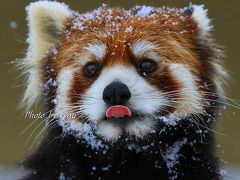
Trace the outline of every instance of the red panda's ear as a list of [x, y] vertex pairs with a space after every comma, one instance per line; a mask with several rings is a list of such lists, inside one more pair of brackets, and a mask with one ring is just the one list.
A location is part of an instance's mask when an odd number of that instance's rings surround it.
[[42, 65], [43, 59], [48, 53], [58, 42], [63, 32], [66, 21], [73, 16], [73, 12], [68, 8], [68, 6], [62, 3], [46, 1], [40, 1], [32, 3], [26, 8], [27, 12], [27, 17], [29, 29], [29, 35], [27, 41], [29, 46], [25, 60], [22, 63], [23, 67], [28, 79], [24, 97], [23, 98], [23, 104], [28, 108], [32, 106], [41, 94], [42, 78]]
[[202, 38], [207, 37], [210, 33], [213, 27], [211, 23], [211, 19], [208, 16], [208, 11], [209, 10], [205, 9], [204, 5], [196, 5], [192, 4], [187, 7], [183, 8], [184, 13], [186, 13], [190, 14], [191, 18], [197, 23], [198, 31], [199, 29], [199, 37]]

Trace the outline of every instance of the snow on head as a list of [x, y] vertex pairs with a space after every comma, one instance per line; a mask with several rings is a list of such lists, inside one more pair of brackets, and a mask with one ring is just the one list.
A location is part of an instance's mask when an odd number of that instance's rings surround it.
[[[164, 7], [162, 8], [156, 8], [148, 6], [137, 6], [129, 10], [119, 9], [114, 9], [102, 7], [96, 9], [90, 12], [84, 14], [80, 14], [74, 11], [73, 25], [71, 28], [75, 28], [81, 30], [93, 31], [98, 33], [98, 25], [101, 27], [100, 30], [101, 31], [103, 23], [104, 25], [104, 33], [106, 33], [106, 36], [114, 37], [116, 31], [126, 32], [124, 34], [125, 36], [133, 34], [137, 31], [137, 27], [135, 27], [134, 23], [130, 23], [132, 18], [137, 20], [150, 20], [151, 23], [157, 16], [162, 16], [163, 21], [170, 24], [170, 26], [174, 25], [175, 27], [181, 21], [185, 21], [185, 15], [177, 9]], [[70, 132], [80, 139], [84, 139], [86, 143], [90, 145], [92, 148], [99, 149], [105, 147], [105, 143], [98, 139], [98, 133], [95, 128], [96, 124], [92, 124], [76, 122], [74, 121], [63, 125], [64, 132]], [[176, 125], [177, 123], [183, 116], [179, 116], [179, 114], [172, 114], [168, 116], [160, 116], [155, 118], [157, 119], [152, 119], [153, 122], [162, 122], [168, 125]], [[149, 106], [145, 106], [146, 103], [144, 103], [144, 107], [146, 111], [150, 112], [150, 111], [154, 112], [156, 107], [158, 107], [158, 103], [155, 107]], [[98, 119], [100, 116], [96, 114], [96, 110], [94, 110], [94, 113]], [[176, 22], [171, 19], [179, 19]], [[60, 108], [61, 112], [66, 108]], [[110, 132], [111, 131], [106, 131], [105, 135]], [[134, 147], [129, 146], [130, 150]], [[134, 130], [139, 130], [139, 128], [133, 129]], [[111, 129], [116, 129], [116, 126]], [[100, 52], [103, 52], [101, 48], [101, 46]], [[54, 101], [59, 104], [57, 100]], [[172, 15], [175, 18], [171, 18]], [[146, 43], [142, 43], [146, 46]], [[95, 45], [93, 49], [96, 49]], [[145, 73], [144, 76], [148, 76]], [[69, 80], [64, 82], [70, 82]], [[146, 131], [147, 134], [150, 131]], [[68, 29], [65, 30], [67, 33]], [[90, 109], [89, 107], [85, 109]], [[100, 107], [96, 109], [101, 109]], [[129, 24], [124, 23], [128, 22]], [[103, 57], [103, 55], [100, 56]], [[67, 95], [64, 96], [67, 97]]]
[[131, 26], [130, 26], [124, 30], [126, 31], [124, 32], [131, 33], [133, 31], [133, 27]]
[[203, 37], [209, 34], [213, 27], [211, 23], [211, 19], [208, 16], [208, 10], [204, 8], [206, 7], [204, 5], [200, 5], [190, 4], [189, 6], [182, 9], [180, 10], [184, 13], [190, 13], [193, 19], [197, 24], [198, 27], [200, 31], [200, 37]]
[[[183, 14], [179, 9], [173, 8], [166, 8], [168, 7], [158, 8], [144, 5], [142, 6], [136, 6], [128, 10], [122, 9], [106, 8], [106, 6], [102, 6], [92, 11], [91, 11], [84, 13], [79, 14], [81, 13], [74, 12], [75, 17], [76, 17], [73, 21], [73, 28], [75, 28], [81, 30], [85, 30], [89, 28], [89, 27], [94, 28], [96, 27], [94, 26], [88, 26], [92, 23], [96, 23], [94, 22], [106, 24], [104, 26], [107, 31], [107, 33], [116, 32], [120, 29], [121, 25], [123, 25], [130, 18], [151, 18], [152, 22], [154, 22], [156, 17], [157, 19], [159, 16], [163, 16], [168, 22], [172, 20], [169, 18], [171, 15], [176, 16], [178, 16], [181, 21], [185, 21], [185, 17]], [[130, 26], [125, 29], [125, 32], [132, 32], [133, 29], [134, 28]], [[173, 22], [174, 25], [178, 24], [179, 23]]]
[[149, 6], [145, 6], [145, 5], [141, 7], [140, 8], [137, 13], [136, 16], [143, 17], [149, 16], [152, 11], [153, 8]]

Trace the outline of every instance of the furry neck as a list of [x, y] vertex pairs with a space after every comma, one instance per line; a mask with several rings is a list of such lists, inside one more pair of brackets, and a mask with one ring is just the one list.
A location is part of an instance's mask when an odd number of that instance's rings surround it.
[[[108, 149], [100, 150], [93, 149], [83, 139], [77, 140], [72, 134], [64, 135], [61, 127], [56, 127], [49, 130], [48, 134], [42, 142], [35, 153], [26, 160], [24, 164], [26, 168], [31, 170], [29, 177], [33, 179], [58, 179], [61, 177], [72, 179], [128, 179], [132, 177], [139, 179], [184, 179], [188, 178], [193, 179], [219, 179], [218, 160], [214, 157], [213, 150], [213, 135], [211, 131], [202, 126], [197, 126], [193, 123], [189, 123], [189, 119], [185, 119], [175, 126], [166, 126], [162, 128], [153, 136], [144, 141], [131, 141], [131, 147], [124, 137], [112, 145], [108, 145]], [[207, 127], [211, 128], [212, 121], [206, 121], [210, 117], [202, 115], [201, 120], [208, 122]]]

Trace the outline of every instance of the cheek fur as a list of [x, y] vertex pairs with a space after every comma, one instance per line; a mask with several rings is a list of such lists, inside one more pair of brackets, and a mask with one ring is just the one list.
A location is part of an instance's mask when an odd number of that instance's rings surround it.
[[203, 108], [201, 104], [202, 100], [202, 97], [198, 89], [197, 83], [198, 79], [198, 78], [193, 75], [188, 69], [187, 67], [182, 64], [172, 64], [170, 67], [171, 72], [175, 78], [178, 83], [181, 84], [181, 88], [179, 90], [179, 97], [177, 100], [177, 109], [181, 115], [189, 115], [203, 112]]
[[131, 135], [135, 136], [139, 138], [143, 138], [145, 135], [150, 133], [154, 131], [156, 124], [156, 122], [151, 119], [147, 118], [143, 118], [145, 119], [142, 119], [138, 121], [134, 121], [134, 122], [129, 124], [126, 128], [125, 131], [130, 135]]
[[[72, 107], [74, 107], [75, 113], [76, 111], [79, 116], [78, 120], [80, 121], [93, 118], [94, 117], [89, 117], [89, 113], [85, 113], [89, 107], [85, 107], [85, 104], [92, 106], [94, 106], [95, 102], [96, 99], [93, 97], [96, 92], [93, 92], [89, 94], [87, 93], [88, 91], [86, 90], [90, 88], [95, 79], [93, 78], [87, 78], [82, 75], [81, 71], [78, 70], [74, 72], [73, 82], [70, 90], [68, 96], [69, 94], [69, 99]], [[83, 103], [82, 100], [86, 100], [86, 103]]]
[[154, 92], [152, 91], [148, 91], [147, 96], [149, 96], [152, 101], [159, 101], [163, 104], [161, 104], [162, 109], [157, 109], [159, 110], [163, 110], [164, 114], [168, 114], [173, 113], [176, 109], [176, 105], [175, 101], [169, 101], [169, 100], [174, 98], [175, 99], [179, 98], [179, 93], [178, 93], [181, 88], [181, 84], [177, 81], [175, 76], [173, 75], [169, 66], [165, 66], [165, 67], [160, 68], [155, 72], [151, 74], [145, 76], [145, 78], [150, 85], [151, 85], [152, 89], [155, 88]]
[[97, 129], [97, 133], [105, 139], [110, 140], [112, 141], [117, 139], [122, 133], [122, 129], [119, 127], [111, 123], [110, 123], [103, 121], [104, 122], [100, 122], [96, 128]]
[[[74, 72], [74, 69], [68, 68], [64, 69], [59, 73], [59, 74], [57, 78], [57, 82], [58, 86], [56, 94], [56, 105], [55, 112], [58, 117], [62, 117], [62, 115], [65, 115], [69, 113], [68, 111], [70, 106], [69, 101], [69, 96], [68, 94], [70, 90], [71, 89]], [[63, 119], [66, 121], [67, 121], [67, 119]]]
[[[196, 81], [198, 81], [187, 68], [187, 67], [181, 64], [172, 64], [164, 71], [155, 75], [155, 79], [149, 75], [144, 78], [139, 75], [135, 69], [119, 65], [111, 68], [103, 69], [99, 77], [91, 81], [81, 76], [75, 69], [67, 68], [61, 71], [57, 79], [58, 83], [57, 96], [56, 113], [59, 115], [70, 113], [71, 108], [77, 108], [76, 113], [77, 111], [81, 118], [85, 117], [89, 121], [97, 125], [96, 130], [98, 134], [108, 140], [113, 140], [118, 138], [123, 132], [141, 138], [152, 131], [156, 127], [156, 122], [154, 119], [145, 117], [140, 120], [135, 120], [124, 127], [117, 126], [107, 122], [103, 121], [107, 107], [102, 98], [102, 94], [105, 87], [113, 81], [120, 81], [128, 86], [132, 96], [127, 105], [136, 112], [145, 115], [153, 115], [157, 113], [161, 110], [165, 110], [170, 113], [177, 113], [184, 116], [203, 111], [200, 103], [201, 101], [201, 95], [197, 89]], [[65, 123], [74, 119], [64, 119]], [[164, 107], [168, 107], [168, 109], [163, 109]]]

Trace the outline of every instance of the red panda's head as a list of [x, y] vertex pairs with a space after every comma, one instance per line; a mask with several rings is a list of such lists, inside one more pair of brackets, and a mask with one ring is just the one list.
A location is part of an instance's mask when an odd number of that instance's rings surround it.
[[[39, 97], [43, 97], [47, 107], [58, 115], [59, 123], [67, 131], [74, 131], [84, 136], [82, 132], [92, 128], [95, 134], [107, 141], [113, 141], [124, 134], [138, 138], [145, 138], [148, 134], [156, 132], [159, 122], [169, 125], [174, 125], [184, 117], [206, 113], [210, 100], [223, 93], [221, 79], [225, 74], [218, 62], [220, 53], [212, 41], [210, 36], [211, 26], [207, 13], [203, 6], [191, 5], [187, 8], [179, 9], [163, 7], [159, 8], [143, 6], [133, 8], [129, 10], [103, 7], [85, 14], [79, 14], [69, 9], [65, 4], [44, 1], [33, 3], [27, 8], [30, 33], [28, 41], [29, 45], [27, 56], [23, 64], [28, 77], [26, 90], [24, 98], [24, 102], [28, 107], [32, 106]], [[124, 112], [131, 117], [114, 118], [106, 116], [106, 110], [117, 105], [123, 105], [129, 112]], [[73, 118], [72, 114], [77, 114]]]

